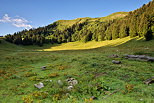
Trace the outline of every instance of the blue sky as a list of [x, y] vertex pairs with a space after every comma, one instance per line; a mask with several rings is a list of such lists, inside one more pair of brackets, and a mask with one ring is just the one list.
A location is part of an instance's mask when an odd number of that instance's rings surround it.
[[0, 36], [3, 35], [16, 32], [24, 29], [35, 28], [42, 26], [45, 26], [58, 20], [68, 20], [83, 17], [101, 17], [106, 16], [112, 13], [122, 11], [131, 11], [136, 9], [147, 3], [152, 0], [0, 0]]

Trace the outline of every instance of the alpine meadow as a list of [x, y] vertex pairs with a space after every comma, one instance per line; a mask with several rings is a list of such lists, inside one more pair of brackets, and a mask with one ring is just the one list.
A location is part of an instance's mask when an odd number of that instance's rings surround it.
[[[113, 13], [105, 17], [89, 18], [91, 17], [80, 18], [69, 20], [58, 20], [49, 25], [36, 28], [27, 29], [3, 36], [0, 37], [0, 103], [154, 103], [154, 0], [151, 0], [150, 2], [135, 10], [128, 12], [119, 12]], [[11, 22], [10, 16], [4, 20]]]

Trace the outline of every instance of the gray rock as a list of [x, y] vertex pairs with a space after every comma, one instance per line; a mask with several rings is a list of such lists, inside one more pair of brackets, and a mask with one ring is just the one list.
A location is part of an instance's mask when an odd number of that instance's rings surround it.
[[68, 93], [66, 93], [66, 96], [69, 97], [71, 95]]
[[117, 61], [113, 60], [112, 63], [117, 64], [121, 64], [121, 61]]
[[154, 83], [154, 76], [144, 81], [144, 83], [148, 85], [152, 83]]
[[144, 55], [124, 55], [125, 58], [130, 59], [138, 60], [143, 61], [147, 61], [154, 62], [154, 57], [152, 57]]
[[69, 78], [66, 80], [69, 85], [74, 86], [79, 83], [78, 82], [75, 78]]
[[94, 96], [90, 97], [94, 100], [97, 100], [98, 98]]
[[35, 87], [39, 89], [43, 88], [44, 86], [45, 85], [41, 82], [37, 84], [34, 84]]
[[61, 87], [63, 84], [64, 83], [60, 80], [58, 80], [57, 82]]
[[147, 61], [154, 62], [154, 57], [147, 57]]
[[41, 68], [42, 70], [46, 70], [46, 66], [42, 66]]
[[114, 54], [109, 57], [113, 58], [118, 58], [119, 56], [115, 54]]
[[68, 86], [67, 88], [70, 92], [74, 87], [73, 86]]

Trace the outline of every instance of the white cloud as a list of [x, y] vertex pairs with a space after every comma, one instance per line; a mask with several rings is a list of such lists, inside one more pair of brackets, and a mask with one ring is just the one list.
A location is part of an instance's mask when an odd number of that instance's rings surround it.
[[30, 28], [32, 28], [32, 26], [28, 24], [20, 23], [21, 24], [17, 24], [13, 23], [15, 24], [11, 24], [17, 27], [23, 27], [27, 29]]
[[24, 19], [18, 18], [19, 19], [15, 19], [11, 20], [14, 22], [21, 23], [27, 23], [28, 21]]
[[7, 15], [9, 14], [5, 14], [1, 20], [0, 18], [0, 22], [11, 22], [11, 18]]
[[29, 24], [30, 22], [22, 17], [19, 17], [19, 16], [15, 18], [12, 18], [7, 15], [9, 14], [5, 14], [2, 18], [1, 20], [0, 18], [0, 22], [7, 23], [9, 23], [13, 25], [14, 26], [18, 27], [22, 27], [26, 29], [32, 28], [32, 25]]

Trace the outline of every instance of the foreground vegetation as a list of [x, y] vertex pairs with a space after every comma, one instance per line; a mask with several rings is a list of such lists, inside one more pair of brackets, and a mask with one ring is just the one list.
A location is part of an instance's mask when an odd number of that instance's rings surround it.
[[[49, 45], [43, 47], [31, 46], [18, 46], [9, 43], [1, 39], [0, 48], [0, 82], [1, 80], [0, 89], [0, 103], [33, 103], [49, 103], [53, 102], [58, 103], [73, 103], [71, 102], [80, 103], [143, 103], [154, 103], [154, 84], [147, 85], [143, 83], [143, 81], [153, 76], [154, 76], [154, 62], [149, 62], [130, 60], [121, 57], [125, 54], [142, 54], [152, 56], [154, 57], [154, 40], [149, 41], [133, 39], [125, 43], [117, 46], [113, 45], [106, 45], [106, 46], [93, 49], [79, 50], [52, 51], [42, 51], [42, 49], [49, 49]], [[67, 89], [68, 85], [65, 80], [69, 77], [75, 78], [78, 82], [71, 91]], [[44, 87], [40, 89], [34, 87], [34, 83], [35, 84], [40, 82], [44, 83]], [[122, 61], [122, 64], [113, 64], [111, 60], [118, 60]], [[120, 55], [118, 58], [109, 57], [114, 54]], [[41, 66], [47, 66], [46, 70], [41, 70]], [[63, 83], [58, 85], [57, 80], [61, 80]], [[98, 98], [94, 101], [91, 97], [94, 96]], [[113, 92], [118, 91], [115, 93]]]

